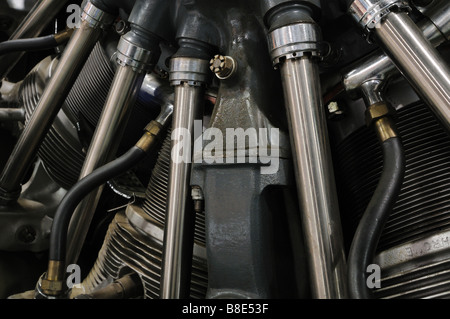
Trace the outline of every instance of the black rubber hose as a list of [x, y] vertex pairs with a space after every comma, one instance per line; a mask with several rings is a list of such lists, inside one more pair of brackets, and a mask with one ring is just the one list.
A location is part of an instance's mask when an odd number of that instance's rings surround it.
[[378, 185], [371, 200], [366, 209], [358, 226], [352, 242], [348, 258], [348, 269], [349, 297], [355, 299], [370, 299], [372, 294], [366, 283], [367, 274], [367, 266], [373, 263], [379, 239], [385, 224], [394, 206], [400, 192], [405, 172], [405, 158], [403, 146], [399, 137], [387, 139], [382, 144], [384, 163], [383, 171]]
[[28, 51], [37, 51], [50, 49], [58, 46], [58, 43], [53, 35], [48, 35], [48, 36], [26, 39], [9, 40], [0, 43], [0, 55], [13, 52]]
[[79, 181], [70, 189], [61, 202], [55, 214], [53, 222], [50, 240], [49, 259], [55, 261], [65, 261], [66, 254], [67, 236], [69, 224], [74, 211], [80, 202], [91, 192], [96, 188], [102, 185], [112, 178], [125, 172], [140, 162], [148, 154], [143, 150], [134, 145], [128, 152], [109, 163], [97, 169], [90, 174]]

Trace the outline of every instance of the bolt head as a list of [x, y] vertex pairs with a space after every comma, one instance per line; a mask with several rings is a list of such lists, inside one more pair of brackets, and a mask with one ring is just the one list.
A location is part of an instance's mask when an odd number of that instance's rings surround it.
[[215, 73], [218, 78], [221, 79], [226, 79], [230, 77], [235, 72], [236, 68], [236, 63], [234, 59], [232, 57], [219, 55], [215, 55], [213, 59], [210, 60], [210, 70]]

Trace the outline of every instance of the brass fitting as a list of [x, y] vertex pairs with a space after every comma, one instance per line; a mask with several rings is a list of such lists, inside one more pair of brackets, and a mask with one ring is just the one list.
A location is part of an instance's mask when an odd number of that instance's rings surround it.
[[159, 122], [155, 121], [152, 121], [146, 126], [144, 135], [141, 138], [136, 145], [139, 148], [146, 152], [149, 152], [158, 140], [159, 139], [159, 135], [163, 127]]
[[395, 111], [391, 106], [384, 102], [380, 102], [372, 105], [367, 108], [366, 113], [366, 123], [369, 127], [373, 126], [381, 142], [383, 142], [391, 138], [397, 137], [398, 135], [396, 131], [395, 125], [392, 119], [395, 113]]
[[48, 266], [47, 273], [43, 277], [41, 281], [41, 290], [47, 295], [52, 296], [56, 296], [61, 295], [64, 291], [64, 279], [65, 271], [63, 262], [59, 261], [50, 260]]
[[384, 102], [379, 102], [369, 106], [366, 110], [365, 117], [366, 115], [366, 123], [368, 127], [372, 126], [378, 119], [385, 117], [389, 117], [394, 115], [395, 111], [391, 106]]
[[74, 31], [74, 29], [67, 29], [65, 30], [60, 32], [54, 35], [54, 38], [57, 44], [60, 45], [65, 43], [68, 42], [72, 35]]

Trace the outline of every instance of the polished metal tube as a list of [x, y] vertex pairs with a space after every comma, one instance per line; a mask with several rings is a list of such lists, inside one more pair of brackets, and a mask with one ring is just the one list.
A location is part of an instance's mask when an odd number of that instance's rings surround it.
[[312, 292], [314, 298], [327, 299], [346, 298], [346, 265], [343, 244], [343, 240], [332, 163], [331, 153], [329, 147], [325, 113], [321, 100], [318, 67], [315, 61], [308, 57], [303, 57], [299, 59], [289, 59], [280, 64], [280, 68], [282, 79], [290, 129], [291, 143], [293, 152], [299, 201], [308, 255]]
[[25, 119], [25, 110], [22, 108], [0, 108], [0, 122], [11, 121], [24, 121]]
[[[41, 1], [38, 1], [30, 11], [9, 39], [14, 40], [28, 38], [38, 37], [42, 32], [56, 16], [62, 8], [66, 5], [68, 1], [62, 0], [45, 0]], [[2, 56], [2, 62], [0, 65], [0, 79], [6, 76], [23, 56], [23, 53], [18, 53], [16, 52]]]
[[[381, 50], [377, 50], [365, 58], [348, 67], [343, 70], [343, 83], [346, 91], [351, 94], [356, 93], [355, 97], [359, 98], [359, 92], [361, 84], [367, 81], [373, 81], [371, 80], [382, 81], [387, 80], [392, 76], [399, 74], [398, 70], [395, 66], [390, 58]], [[443, 43], [445, 39], [444, 36], [431, 21], [430, 19], [426, 18], [417, 23], [419, 27], [422, 31], [424, 36], [436, 47]]]
[[[189, 287], [190, 269], [192, 248], [193, 224], [194, 216], [188, 200], [190, 193], [190, 187], [191, 157], [186, 161], [177, 161], [172, 159], [170, 165], [169, 183], [165, 227], [162, 273], [161, 286], [161, 290], [160, 294], [162, 299], [176, 299], [189, 297]], [[197, 117], [200, 110], [203, 88], [200, 86], [193, 86], [187, 83], [182, 83], [179, 85], [175, 86], [175, 97], [172, 130], [172, 150], [176, 149], [176, 144], [181, 142], [173, 138], [178, 136], [176, 129], [190, 133], [191, 140], [182, 142], [187, 147], [182, 150], [191, 152], [194, 139], [194, 121]]]
[[386, 17], [374, 30], [374, 32], [384, 48], [386, 52], [405, 77], [429, 106], [436, 116], [445, 127], [450, 131], [450, 70], [447, 64], [436, 50], [424, 36], [422, 32], [405, 12], [391, 12]]
[[[80, 174], [80, 179], [90, 174], [97, 168], [112, 160], [116, 154], [123, 133], [136, 100], [138, 91], [142, 84], [145, 73], [137, 72], [132, 66], [119, 66], [116, 72], [112, 85], [93, 138], [89, 147], [85, 161]], [[68, 264], [76, 262], [78, 258], [99, 200], [102, 189], [101, 187], [93, 192], [82, 201], [74, 213], [69, 226], [67, 259]]]
[[450, 16], [450, 2], [447, 0], [435, 0], [431, 5], [426, 7], [427, 8], [421, 12], [426, 16], [437, 31], [434, 30], [433, 33], [434, 34], [433, 39], [441, 38], [441, 41], [446, 41], [450, 40], [450, 22], [449, 24]]
[[45, 137], [72, 86], [90, 53], [100, 36], [102, 31], [100, 28], [93, 28], [91, 24], [84, 20], [80, 28], [75, 31], [64, 52], [53, 75], [45, 89], [33, 114], [29, 122], [26, 126], [19, 139], [0, 177], [0, 200], [5, 203], [17, 200], [20, 193], [21, 185], [22, 180], [36, 155], [41, 142]]

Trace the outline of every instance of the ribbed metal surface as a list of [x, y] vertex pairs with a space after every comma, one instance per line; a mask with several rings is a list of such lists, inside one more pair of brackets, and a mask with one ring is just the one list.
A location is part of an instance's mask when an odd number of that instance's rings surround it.
[[[166, 138], [163, 144], [156, 164], [153, 170], [152, 174], [146, 193], [146, 198], [143, 207], [144, 211], [157, 221], [164, 227], [165, 221], [169, 171], [169, 167], [171, 155], [171, 131], [169, 130]], [[194, 239], [198, 242], [204, 245], [206, 240], [205, 237], [205, 214], [203, 212], [196, 215]]]
[[[45, 163], [45, 167], [50, 176], [62, 187], [68, 189], [77, 181], [82, 164], [84, 160], [84, 157], [80, 150], [82, 148], [80, 144], [68, 143], [66, 139], [54, 129], [51, 129], [46, 138], [42, 144], [38, 154], [41, 159]], [[56, 153], [59, 156], [55, 156]]]
[[382, 288], [375, 290], [375, 297], [387, 299], [402, 298], [414, 299], [425, 298], [433, 298], [446, 299], [450, 298], [450, 261], [449, 259], [432, 263], [390, 276], [381, 279], [381, 285]]
[[[108, 278], [116, 279], [123, 275], [127, 268], [135, 272], [141, 277], [145, 291], [145, 298], [155, 299], [159, 299], [161, 265], [162, 263], [162, 244], [161, 239], [152, 238], [151, 236], [146, 236], [139, 232], [130, 225], [124, 213], [121, 212], [116, 214], [115, 218], [109, 227], [103, 246], [100, 251], [98, 258], [92, 270], [82, 284], [84, 290], [83, 293], [88, 293], [97, 287]], [[205, 298], [206, 294], [207, 280], [206, 261], [198, 257], [194, 256], [193, 260], [190, 297], [196, 299]]]
[[[404, 145], [406, 157], [406, 175], [400, 196], [386, 225], [379, 243], [378, 251], [381, 251], [393, 246], [421, 238], [450, 227], [450, 160], [450, 138], [426, 107], [421, 103], [405, 107], [398, 111], [397, 125]], [[351, 226], [348, 230], [352, 234], [376, 187], [382, 170], [382, 155], [380, 147], [374, 133], [366, 127], [355, 132], [337, 147], [335, 154], [337, 161], [337, 166], [340, 201], [344, 223]]]
[[[39, 157], [41, 158], [48, 173], [61, 187], [68, 188], [76, 182], [78, 178], [79, 172], [84, 161], [84, 157], [81, 144], [77, 141], [65, 130], [59, 130], [52, 125], [38, 152]], [[26, 112], [25, 123], [27, 124], [32, 114], [38, 103], [43, 90], [42, 84], [37, 81], [36, 73], [34, 72], [25, 78], [21, 87], [21, 98]]]
[[[102, 110], [114, 73], [112, 68], [101, 45], [97, 43], [89, 57], [67, 98], [63, 106], [63, 109], [72, 122], [73, 127], [79, 120], [80, 114], [89, 121], [93, 128], [95, 127]], [[61, 186], [67, 189], [71, 187], [78, 179], [85, 156], [81, 143], [76, 139], [63, 127], [58, 129], [53, 125], [40, 148], [38, 154], [50, 176]], [[32, 73], [25, 78], [21, 88], [21, 96], [26, 113], [26, 123], [28, 122], [34, 110], [37, 106], [44, 89], [46, 83], [41, 83], [36, 78], [36, 74]]]
[[101, 45], [98, 42], [78, 77], [76, 82], [66, 99], [65, 106], [72, 114], [73, 118], [78, 120], [80, 112], [90, 124], [95, 127], [99, 119], [105, 102], [108, 95], [110, 86], [113, 80], [115, 73], [105, 52]]
[[[398, 112], [397, 125], [403, 142], [406, 158], [406, 173], [401, 193], [383, 231], [377, 250], [383, 252], [403, 244], [409, 245], [415, 241], [420, 241], [450, 228], [450, 137], [437, 121], [425, 105], [419, 103], [402, 108]], [[382, 153], [375, 134], [367, 128], [362, 128], [351, 135], [338, 146], [334, 155], [337, 161], [337, 177], [343, 223], [347, 233], [352, 234], [376, 187], [382, 170]], [[423, 257], [412, 270], [405, 264], [400, 264], [386, 273], [382, 272], [381, 289], [375, 289], [375, 298], [450, 298], [450, 258], [432, 253], [427, 258]], [[347, 237], [348, 245], [352, 237]]]
[[[86, 145], [81, 145], [74, 127], [79, 123], [87, 122], [87, 127], [83, 127], [85, 138], [89, 138], [90, 131], [94, 131], [100, 117], [114, 77], [115, 71], [106, 53], [101, 44], [97, 42], [67, 97], [62, 107], [66, 118], [64, 123], [58, 127], [53, 125], [41, 146], [38, 153], [51, 177], [61, 186], [67, 189], [74, 185], [78, 179], [84, 162]], [[145, 101], [138, 99], [125, 134], [122, 140], [120, 151], [124, 152], [128, 148], [132, 146], [139, 138], [145, 125], [154, 117], [157, 110], [156, 105], [150, 101]], [[37, 79], [36, 72], [30, 74], [25, 78], [21, 88], [21, 97], [26, 113], [26, 121], [28, 121], [37, 106], [46, 84]], [[60, 113], [54, 123], [61, 119]], [[87, 139], [84, 143], [90, 143]]]

